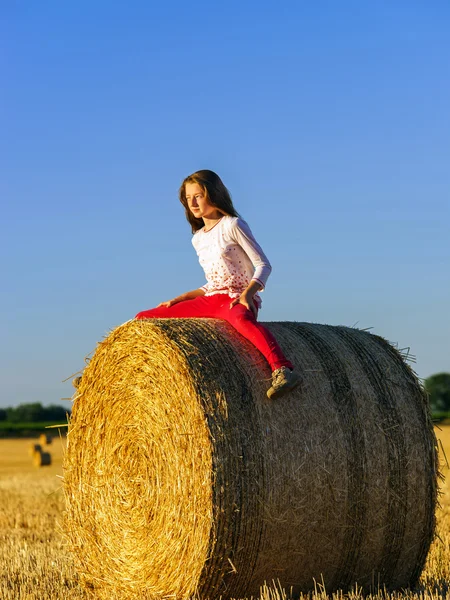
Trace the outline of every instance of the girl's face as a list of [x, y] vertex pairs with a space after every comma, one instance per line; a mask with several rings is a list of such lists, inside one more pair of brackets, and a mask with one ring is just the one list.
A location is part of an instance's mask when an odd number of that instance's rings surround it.
[[205, 218], [214, 219], [219, 218], [223, 215], [217, 210], [217, 208], [210, 204], [202, 187], [196, 183], [187, 183], [185, 186], [185, 193], [186, 199], [189, 209], [196, 218]]

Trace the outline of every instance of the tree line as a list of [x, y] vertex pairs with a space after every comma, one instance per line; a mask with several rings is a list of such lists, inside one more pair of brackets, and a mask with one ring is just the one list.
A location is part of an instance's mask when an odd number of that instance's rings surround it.
[[45, 407], [40, 403], [31, 403], [29, 404], [22, 404], [16, 407], [0, 408], [0, 421], [7, 421], [13, 423], [55, 422], [58, 421], [62, 423], [67, 422], [67, 414], [71, 411], [59, 405], [50, 405]]
[[433, 413], [450, 413], [450, 373], [439, 373], [428, 377], [425, 381], [425, 388], [429, 396], [431, 409]]

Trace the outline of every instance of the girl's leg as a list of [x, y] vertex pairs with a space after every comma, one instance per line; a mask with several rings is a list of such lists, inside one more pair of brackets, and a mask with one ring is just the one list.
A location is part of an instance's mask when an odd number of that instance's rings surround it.
[[136, 315], [136, 319], [157, 318], [187, 318], [192, 317], [215, 318], [226, 320], [242, 335], [256, 346], [266, 359], [273, 371], [285, 366], [293, 370], [293, 365], [284, 355], [274, 336], [264, 326], [257, 322], [252, 312], [239, 303], [232, 308], [229, 308], [232, 298], [225, 294], [216, 294], [211, 296], [200, 296], [192, 300], [183, 301], [170, 307], [160, 307], [141, 312]]
[[250, 341], [261, 352], [268, 362], [272, 371], [272, 385], [267, 392], [268, 397], [273, 399], [281, 397], [301, 383], [301, 377], [292, 372], [293, 367], [291, 362], [286, 358], [273, 335], [263, 326], [257, 322], [252, 312], [239, 303], [230, 309], [232, 298], [224, 294], [217, 294], [210, 296], [201, 296], [194, 299], [178, 303], [169, 308], [161, 307], [141, 312], [136, 315], [136, 319], [155, 318], [186, 318], [191, 317], [216, 318], [226, 320], [242, 335]]
[[227, 303], [223, 305], [220, 314], [220, 318], [227, 320], [238, 332], [254, 344], [267, 360], [273, 372], [283, 366], [285, 366], [292, 370], [294, 365], [286, 358], [275, 338], [269, 330], [257, 322], [252, 312], [244, 307], [241, 303], [230, 309], [229, 304], [231, 300], [227, 298]]
[[199, 296], [191, 300], [187, 300], [177, 303], [170, 307], [158, 307], [140, 312], [136, 315], [135, 319], [160, 318], [188, 318], [190, 317], [217, 318], [217, 310], [216, 306], [219, 304], [217, 300], [217, 295], [212, 296]]

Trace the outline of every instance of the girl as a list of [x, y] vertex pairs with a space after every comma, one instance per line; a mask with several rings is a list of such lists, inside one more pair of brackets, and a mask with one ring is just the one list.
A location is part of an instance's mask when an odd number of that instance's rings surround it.
[[205, 273], [207, 283], [203, 286], [161, 303], [156, 308], [137, 313], [136, 319], [157, 318], [179, 318], [196, 317], [224, 319], [230, 323], [239, 333], [252, 342], [267, 360], [272, 370], [272, 384], [266, 395], [270, 398], [280, 397], [300, 384], [301, 379], [282, 352], [273, 335], [256, 320], [261, 301], [258, 292], [263, 290], [271, 269], [270, 263], [253, 236], [246, 222], [240, 218], [233, 205], [229, 192], [217, 174], [209, 170], [200, 170], [187, 177], [183, 182], [179, 191], [179, 198], [185, 209], [186, 217], [191, 226], [193, 234], [192, 242]]

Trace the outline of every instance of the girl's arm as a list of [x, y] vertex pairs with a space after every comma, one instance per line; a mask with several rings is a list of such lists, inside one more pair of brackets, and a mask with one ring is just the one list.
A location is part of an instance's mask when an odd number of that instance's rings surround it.
[[242, 248], [249, 258], [253, 265], [255, 270], [253, 275], [252, 280], [260, 283], [260, 288], [254, 292], [263, 290], [272, 269], [269, 260], [254, 237], [247, 223], [240, 218], [237, 218], [231, 223], [230, 238]]
[[158, 307], [168, 307], [172, 306], [177, 303], [188, 300], [193, 299], [199, 296], [204, 296], [205, 294], [204, 289], [200, 288], [193, 290], [189, 291], [168, 301], [163, 302], [158, 305]]
[[242, 292], [241, 296], [230, 304], [230, 308], [239, 303], [243, 304], [247, 309], [251, 310], [256, 319], [258, 310], [254, 302], [253, 297], [257, 292], [263, 290], [272, 269], [268, 259], [254, 237], [247, 223], [239, 218], [233, 221], [230, 233], [231, 239], [241, 246], [251, 261], [255, 269], [252, 279], [246, 289]]

